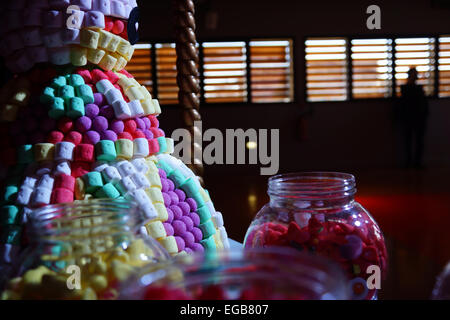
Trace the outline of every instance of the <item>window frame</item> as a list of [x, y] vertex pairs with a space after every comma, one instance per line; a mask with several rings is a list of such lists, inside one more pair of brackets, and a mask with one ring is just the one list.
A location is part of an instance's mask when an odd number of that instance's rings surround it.
[[[428, 99], [434, 100], [439, 99], [450, 99], [450, 97], [439, 97], [439, 37], [450, 35], [450, 32], [444, 32], [428, 34], [379, 34], [365, 35], [357, 34], [353, 35], [321, 34], [312, 34], [302, 37], [302, 49], [303, 77], [304, 81], [303, 90], [303, 102], [309, 104], [338, 103], [344, 103], [356, 101], [362, 101], [360, 102], [395, 100], [399, 98], [396, 95], [396, 86], [397, 82], [395, 77], [396, 73], [395, 69], [396, 65], [395, 56], [396, 52], [395, 39], [406, 38], [433, 38], [435, 43], [434, 50], [435, 57], [434, 66], [434, 89], [433, 95], [428, 96]], [[307, 101], [307, 84], [306, 77], [307, 71], [306, 50], [305, 41], [309, 38], [332, 38], [334, 37], [346, 38], [347, 47], [346, 54], [347, 72], [347, 99], [342, 101]], [[391, 96], [387, 97], [367, 98], [353, 98], [353, 60], [351, 57], [351, 41], [359, 39], [388, 39], [392, 40], [392, 61], [393, 75], [391, 92]]]
[[[200, 99], [200, 105], [209, 107], [216, 106], [225, 106], [242, 105], [261, 106], [265, 105], [270, 106], [282, 104], [283, 105], [293, 105], [298, 103], [298, 94], [295, 85], [297, 82], [296, 61], [295, 57], [296, 49], [296, 41], [294, 36], [272, 36], [270, 37], [233, 37], [207, 38], [197, 39], [199, 58], [199, 65]], [[247, 101], [241, 102], [206, 102], [204, 96], [204, 67], [202, 62], [204, 56], [202, 42], [244, 42], [246, 49], [246, 71], [247, 93]], [[251, 90], [251, 72], [250, 41], [266, 41], [287, 40], [291, 42], [291, 57], [293, 58], [291, 62], [292, 76], [292, 80], [294, 87], [292, 101], [288, 102], [270, 102], [256, 103], [252, 101]], [[152, 39], [144, 38], [139, 40], [139, 43], [151, 44], [151, 69], [156, 71], [156, 50], [154, 50], [156, 44], [175, 43], [174, 39]], [[158, 98], [157, 72], [152, 72], [152, 85], [153, 95]], [[177, 106], [180, 104], [164, 104], [164, 107], [172, 107]]]

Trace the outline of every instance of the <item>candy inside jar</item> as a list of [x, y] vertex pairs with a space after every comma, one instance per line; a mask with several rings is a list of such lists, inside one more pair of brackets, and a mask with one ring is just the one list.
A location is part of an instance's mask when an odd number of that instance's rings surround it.
[[2, 299], [89, 299], [117, 299], [119, 285], [139, 268], [167, 259], [169, 255], [154, 238], [136, 233], [145, 221], [142, 214], [133, 203], [123, 200], [103, 200], [99, 199], [60, 205], [47, 206], [37, 210], [30, 216], [30, 238], [32, 243], [21, 255], [20, 263], [11, 275], [2, 294]]
[[348, 287], [342, 270], [330, 260], [305, 253], [301, 254], [290, 248], [272, 248], [225, 251], [215, 254], [200, 255], [198, 254], [176, 258], [172, 261], [153, 265], [144, 268], [130, 278], [122, 287], [120, 298], [125, 299], [166, 300], [315, 300], [332, 300], [349, 299]]
[[376, 299], [380, 281], [386, 276], [387, 266], [387, 254], [383, 236], [378, 225], [366, 210], [354, 200], [355, 188], [355, 179], [351, 174], [314, 172], [279, 175], [270, 178], [268, 192], [271, 201], [261, 209], [248, 229], [244, 242], [245, 248], [279, 246], [289, 246], [303, 252], [307, 252], [328, 257], [339, 263], [347, 275], [352, 292], [352, 299]]

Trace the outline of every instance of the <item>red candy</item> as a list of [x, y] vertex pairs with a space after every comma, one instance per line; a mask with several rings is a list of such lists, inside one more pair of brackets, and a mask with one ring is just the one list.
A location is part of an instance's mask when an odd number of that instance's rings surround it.
[[71, 119], [67, 117], [62, 117], [64, 118], [60, 118], [57, 123], [57, 126], [60, 131], [64, 133], [68, 133], [70, 131], [74, 128], [74, 124], [72, 120]]
[[58, 131], [52, 131], [48, 134], [47, 138], [47, 142], [50, 143], [55, 144], [59, 142], [63, 141], [64, 137], [64, 135], [62, 132]]
[[105, 73], [98, 69], [93, 69], [91, 73], [92, 77], [94, 83], [96, 83], [101, 80], [108, 79], [108, 77]]
[[94, 160], [94, 146], [90, 144], [77, 144], [74, 150], [74, 161], [85, 162], [93, 162]]
[[54, 187], [56, 189], [61, 188], [66, 189], [72, 192], [74, 192], [75, 188], [75, 177], [74, 177], [70, 175], [62, 174], [55, 176]]
[[67, 189], [61, 188], [54, 188], [52, 194], [51, 198], [51, 202], [52, 204], [65, 203], [69, 203], [73, 202], [74, 198], [74, 193], [71, 191]]
[[118, 77], [117, 74], [113, 72], [108, 70], [108, 71], [103, 72], [108, 76], [109, 79], [112, 84], [116, 84], [120, 78], [119, 79], [119, 75]]
[[137, 126], [136, 122], [132, 119], [127, 119], [129, 120], [124, 121], [124, 131], [129, 133], [132, 134], [136, 131]]
[[72, 142], [73, 144], [77, 145], [81, 143], [82, 141], [82, 134], [76, 131], [69, 131], [64, 137], [64, 141]]
[[145, 134], [140, 130], [135, 130], [137, 131], [133, 132], [132, 137], [133, 135], [133, 139], [142, 138], [146, 138]]
[[86, 69], [78, 69], [76, 72], [76, 74], [80, 75], [84, 80], [86, 84], [88, 84], [92, 83], [92, 77], [90, 71]]
[[114, 23], [114, 22], [110, 17], [106, 17], [105, 15], [105, 26], [104, 30], [109, 32], [113, 29]]
[[125, 132], [120, 133], [117, 135], [118, 139], [124, 139], [133, 140], [133, 136], [129, 133], [124, 131]]
[[155, 116], [151, 115], [149, 115], [148, 118], [149, 119], [151, 123], [151, 127], [158, 128], [159, 126], [159, 122]]
[[149, 144], [149, 153], [150, 155], [159, 152], [160, 147], [159, 146], [157, 139], [150, 139], [148, 140]]
[[117, 35], [121, 34], [124, 30], [125, 29], [125, 25], [121, 20], [117, 20], [115, 21], [114, 22], [114, 26], [113, 24], [112, 32]]
[[120, 71], [118, 72], [121, 73], [128, 77], [129, 78], [133, 78], [133, 76], [124, 69], [123, 69]]
[[71, 167], [71, 174], [74, 178], [78, 178], [91, 171], [91, 167], [89, 163], [85, 162], [72, 162]]

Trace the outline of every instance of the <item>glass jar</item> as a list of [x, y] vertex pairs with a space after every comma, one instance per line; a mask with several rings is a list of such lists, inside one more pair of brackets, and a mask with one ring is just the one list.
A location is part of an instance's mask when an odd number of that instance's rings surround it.
[[107, 200], [97, 199], [66, 204], [50, 205], [33, 211], [29, 218], [29, 232], [30, 246], [26, 248], [19, 258], [19, 263], [10, 277], [2, 294], [2, 299], [117, 299], [119, 284], [137, 269], [146, 265], [155, 263], [170, 257], [156, 240], [139, 232], [141, 226], [146, 222], [142, 213], [134, 203], [124, 200]]
[[438, 277], [434, 288], [432, 292], [432, 297], [430, 297], [434, 300], [450, 300], [450, 261], [445, 267], [441, 274]]
[[350, 280], [349, 285], [352, 289], [352, 299], [376, 299], [380, 281], [385, 277], [387, 268], [387, 254], [383, 235], [378, 225], [366, 210], [353, 199], [356, 192], [354, 176], [349, 174], [326, 172], [277, 174], [269, 179], [268, 193], [271, 200], [258, 213], [247, 231], [244, 242], [244, 248], [279, 246], [289, 246], [301, 251], [305, 251], [328, 257], [340, 264]]
[[161, 263], [144, 268], [138, 273], [130, 278], [124, 286], [120, 297], [124, 299], [165, 300], [274, 300], [298, 299], [303, 300], [325, 300], [348, 299], [349, 293], [345, 275], [339, 267], [330, 260], [305, 253], [301, 254], [290, 248], [254, 248], [256, 249], [224, 251], [216, 254], [202, 255], [196, 254], [177, 258], [167, 263]]

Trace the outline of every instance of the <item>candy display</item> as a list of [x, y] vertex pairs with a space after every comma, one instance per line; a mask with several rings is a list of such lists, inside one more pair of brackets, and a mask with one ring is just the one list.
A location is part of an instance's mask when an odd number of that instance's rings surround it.
[[134, 49], [127, 37], [127, 19], [136, 1], [97, 0], [75, 1], [16, 1], [3, 4], [7, 27], [2, 30], [0, 52], [5, 58], [7, 66], [17, 75], [2, 88], [0, 94], [1, 147], [0, 160], [0, 176], [2, 180], [0, 226], [0, 268], [12, 268], [14, 259], [29, 242], [26, 230], [27, 221], [31, 213], [44, 206], [97, 199], [126, 200], [135, 201], [146, 219], [140, 231], [152, 236], [173, 256], [185, 253], [214, 251], [229, 248], [228, 240], [221, 213], [216, 211], [209, 195], [189, 168], [170, 155], [174, 149], [174, 143], [159, 126], [158, 115], [162, 112], [159, 102], [125, 70], [126, 63], [132, 58]]
[[46, 206], [33, 212], [30, 216], [30, 226], [31, 244], [25, 251], [17, 269], [12, 273], [1, 298], [6, 300], [17, 299], [69, 299], [73, 300], [114, 299], [118, 297], [120, 286], [129, 276], [144, 266], [169, 259], [169, 255], [153, 238], [135, 234], [146, 219], [133, 203], [123, 200], [97, 200], [93, 201], [80, 201], [70, 204]]
[[244, 251], [231, 251], [210, 255], [196, 255], [179, 257], [174, 260], [144, 267], [129, 279], [121, 288], [121, 299], [173, 300], [270, 300], [279, 300], [283, 299], [292, 300], [340, 300], [349, 298], [349, 288], [345, 280], [345, 276], [340, 268], [329, 260], [304, 253], [299, 254], [296, 250], [288, 248], [269, 248], [264, 250], [258, 249], [251, 249]]
[[248, 230], [244, 242], [245, 248], [279, 246], [287, 246], [292, 247], [302, 252], [309, 252], [319, 255], [328, 257], [340, 264], [350, 280], [353, 299], [376, 299], [377, 289], [368, 286], [367, 281], [373, 273], [369, 267], [374, 266], [378, 268], [380, 277], [385, 278], [387, 267], [387, 254], [383, 236], [379, 227], [370, 215], [361, 205], [354, 201], [355, 187], [355, 180], [352, 175], [336, 173], [302, 173], [296, 174], [277, 175], [269, 179], [269, 187], [270, 203], [264, 206], [257, 215]]

